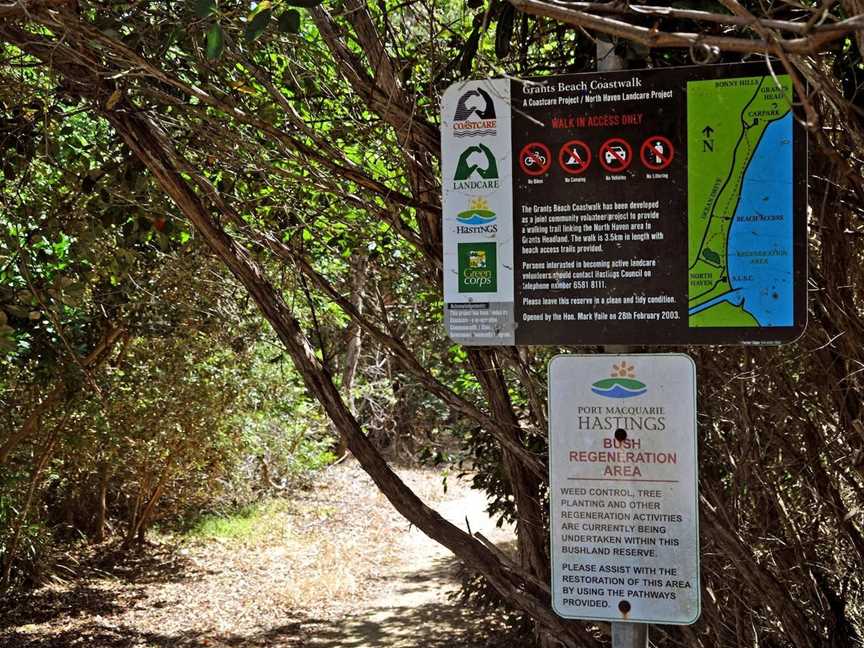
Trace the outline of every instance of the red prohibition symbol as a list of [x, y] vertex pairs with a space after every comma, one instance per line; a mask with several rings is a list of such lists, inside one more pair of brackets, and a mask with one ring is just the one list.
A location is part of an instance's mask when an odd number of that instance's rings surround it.
[[633, 155], [632, 148], [629, 143], [620, 138], [611, 138], [602, 144], [599, 151], [599, 160], [602, 167], [610, 172], [617, 173], [626, 170], [631, 164]]
[[550, 150], [546, 145], [538, 142], [533, 142], [524, 146], [520, 152], [519, 157], [519, 163], [523, 172], [531, 176], [538, 176], [546, 173], [549, 169], [552, 162]]
[[647, 168], [655, 171], [667, 168], [672, 161], [674, 154], [674, 148], [670, 140], [663, 136], [656, 135], [648, 138], [642, 145], [640, 152], [640, 156], [643, 163]]
[[592, 158], [590, 149], [587, 144], [579, 140], [572, 140], [567, 142], [561, 147], [558, 157], [559, 164], [564, 171], [570, 174], [577, 175], [582, 173], [588, 168]]

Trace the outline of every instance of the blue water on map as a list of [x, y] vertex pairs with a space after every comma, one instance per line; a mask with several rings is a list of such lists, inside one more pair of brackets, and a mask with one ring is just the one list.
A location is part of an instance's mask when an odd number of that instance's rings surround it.
[[756, 319], [760, 326], [794, 326], [793, 277], [793, 184], [792, 161], [792, 117], [791, 113], [767, 127], [744, 176], [739, 201], [730, 230], [727, 248], [727, 265], [732, 291], [691, 310], [691, 315], [724, 301], [741, 306]]

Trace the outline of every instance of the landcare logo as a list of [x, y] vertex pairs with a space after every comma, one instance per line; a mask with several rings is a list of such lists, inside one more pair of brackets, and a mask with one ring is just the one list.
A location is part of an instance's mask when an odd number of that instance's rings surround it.
[[457, 227], [457, 233], [475, 233], [480, 232], [489, 233], [493, 233], [497, 232], [497, 225], [495, 224], [496, 216], [495, 212], [489, 210], [487, 201], [483, 198], [476, 198], [470, 201], [468, 209], [457, 214], [457, 220], [459, 224]]
[[498, 169], [496, 160], [492, 152], [488, 147], [481, 143], [467, 147], [460, 156], [454, 176], [453, 189], [458, 190], [493, 190], [499, 188]]
[[612, 398], [629, 398], [642, 395], [647, 392], [647, 386], [640, 381], [635, 379], [634, 366], [622, 360], [621, 365], [613, 364], [612, 377], [595, 382], [591, 387], [591, 391], [602, 396]]
[[454, 116], [453, 130], [456, 137], [469, 137], [485, 135], [495, 135], [497, 124], [493, 98], [482, 88], [477, 88], [465, 92], [459, 99]]
[[484, 292], [497, 292], [497, 253], [496, 242], [480, 242], [476, 243], [458, 243], [458, 289], [459, 293]]

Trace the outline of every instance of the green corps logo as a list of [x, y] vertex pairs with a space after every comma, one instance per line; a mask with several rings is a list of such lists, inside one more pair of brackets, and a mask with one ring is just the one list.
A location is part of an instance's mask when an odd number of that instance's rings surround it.
[[484, 292], [497, 292], [497, 254], [496, 243], [492, 242], [482, 243], [458, 243], [458, 262], [459, 282], [458, 289], [459, 293]]

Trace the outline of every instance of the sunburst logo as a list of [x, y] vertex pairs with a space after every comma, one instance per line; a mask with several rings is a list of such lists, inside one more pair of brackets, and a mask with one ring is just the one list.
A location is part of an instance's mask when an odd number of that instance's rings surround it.
[[474, 226], [482, 226], [487, 225], [495, 221], [497, 215], [489, 209], [488, 201], [480, 196], [471, 200], [466, 210], [457, 214], [457, 219], [460, 224]]
[[647, 386], [642, 382], [635, 378], [635, 367], [623, 360], [618, 364], [613, 363], [612, 368], [611, 377], [593, 383], [591, 388], [592, 392], [605, 397], [614, 398], [629, 398], [642, 395], [647, 392]]

